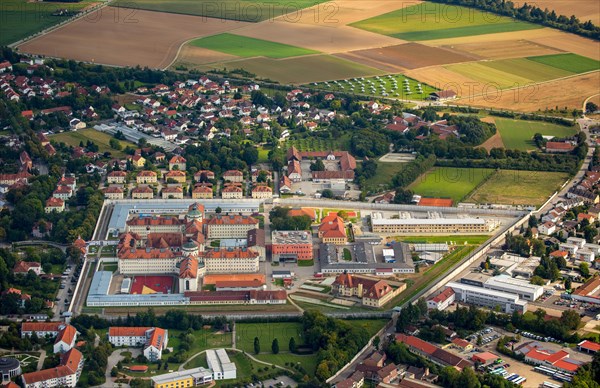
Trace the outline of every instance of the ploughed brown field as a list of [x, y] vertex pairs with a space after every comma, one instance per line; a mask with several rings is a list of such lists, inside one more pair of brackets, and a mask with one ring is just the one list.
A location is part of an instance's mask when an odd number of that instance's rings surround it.
[[460, 53], [448, 49], [432, 47], [417, 43], [408, 43], [397, 45], [372, 49], [352, 51], [350, 53], [355, 61], [362, 63], [361, 58], [365, 59], [365, 64], [369, 64], [368, 61], [380, 62], [407, 69], [413, 69], [430, 66], [473, 61], [480, 59], [478, 56]]
[[76, 60], [123, 66], [132, 66], [139, 65], [154, 68], [165, 68], [174, 60], [181, 45], [192, 38], [220, 33], [244, 26], [249, 23], [201, 17], [109, 7], [105, 7], [99, 12], [80, 19], [61, 28], [19, 46], [20, 52], [56, 57], [62, 57]]
[[451, 44], [440, 46], [441, 47], [489, 59], [495, 59], [516, 58], [555, 54], [562, 53], [563, 51], [549, 46], [521, 39], [510, 40], [483, 42], [456, 44]]

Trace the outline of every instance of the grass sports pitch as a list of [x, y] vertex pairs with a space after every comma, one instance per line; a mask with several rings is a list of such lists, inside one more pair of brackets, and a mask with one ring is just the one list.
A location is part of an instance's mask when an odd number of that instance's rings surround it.
[[206, 0], [117, 0], [111, 5], [127, 8], [131, 8], [154, 11], [174, 13], [250, 22], [258, 22], [279, 17], [286, 14], [294, 14], [300, 10], [324, 2], [319, 0], [300, 0], [292, 2], [286, 2], [263, 0], [221, 0], [217, 2]]
[[515, 21], [509, 18], [500, 16], [470, 8], [436, 3], [422, 3], [351, 24], [351, 26], [377, 33], [411, 41], [439, 39], [466, 36], [470, 36], [541, 28], [541, 26], [529, 23]]
[[256, 57], [261, 56], [278, 59], [313, 54], [317, 54], [318, 52], [304, 48], [258, 39], [227, 33], [215, 35], [195, 40], [189, 43], [194, 46], [200, 47], [240, 57]]
[[578, 131], [573, 127], [569, 127], [551, 123], [532, 121], [513, 120], [506, 118], [494, 118], [497, 128], [501, 136], [504, 145], [506, 149], [528, 150], [532, 150], [536, 148], [533, 138], [536, 133], [540, 133], [545, 136], [565, 137], [572, 136]]
[[416, 194], [427, 197], [451, 198], [455, 203], [459, 202], [475, 189], [478, 185], [491, 175], [494, 171], [493, 169], [473, 168], [435, 167], [420, 177], [408, 187]]

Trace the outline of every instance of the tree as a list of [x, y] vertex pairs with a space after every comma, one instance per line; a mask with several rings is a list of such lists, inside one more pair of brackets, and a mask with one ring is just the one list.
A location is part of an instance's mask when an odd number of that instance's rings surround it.
[[109, 141], [109, 144], [111, 148], [116, 150], [120, 150], [122, 149], [122, 145], [121, 144], [117, 139], [113, 138], [112, 137]]
[[116, 366], [112, 368], [110, 373], [111, 377], [117, 377], [118, 373], [118, 370]]
[[542, 277], [535, 275], [530, 279], [530, 283], [536, 285], [542, 286], [546, 284], [546, 282]]
[[586, 112], [588, 113], [592, 113], [598, 110], [598, 105], [593, 102], [589, 101], [591, 102], [586, 103]]
[[379, 336], [376, 336], [373, 340], [373, 345], [375, 349], [379, 349], [379, 347], [381, 339]]
[[324, 381], [331, 376], [331, 372], [327, 363], [327, 361], [323, 360], [318, 366], [316, 372], [316, 376], [319, 380]]
[[323, 171], [325, 170], [325, 166], [323, 162], [320, 158], [319, 158], [314, 161], [316, 162], [311, 163], [310, 167], [310, 171]]
[[222, 212], [222, 208], [218, 206], [215, 210], [215, 212], [216, 214], [220, 214]]
[[581, 322], [581, 318], [578, 312], [574, 310], [564, 310], [561, 315], [560, 320], [561, 323], [567, 328], [571, 330], [576, 330]]
[[588, 278], [590, 275], [589, 267], [588, 263], [584, 262], [582, 262], [579, 266], [579, 270], [581, 274], [584, 278]]
[[289, 341], [289, 349], [291, 353], [295, 353], [297, 349], [297, 347], [296, 342], [294, 337], [291, 337]]
[[279, 352], [279, 346], [278, 339], [276, 338], [274, 338], [272, 342], [272, 347], [271, 345], [272, 353], [274, 354], [278, 354]]
[[258, 337], [255, 337], [254, 342], [254, 352], [255, 354], [259, 354], [260, 352], [260, 342]]
[[322, 189], [321, 196], [324, 198], [333, 198], [334, 196], [332, 190], [328, 189], [324, 189], [323, 191]]
[[572, 282], [570, 278], [567, 278], [565, 281], [564, 285], [565, 289], [566, 290], [570, 290], [572, 287]]

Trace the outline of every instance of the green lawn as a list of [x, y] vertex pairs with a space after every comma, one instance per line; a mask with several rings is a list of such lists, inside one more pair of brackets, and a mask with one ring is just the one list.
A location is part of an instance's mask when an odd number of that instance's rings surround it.
[[255, 357], [260, 360], [266, 362], [272, 363], [284, 367], [286, 363], [300, 363], [309, 375], [314, 375], [316, 368], [317, 359], [315, 354], [302, 355], [287, 353], [272, 354], [272, 353], [261, 354]]
[[194, 46], [221, 52], [228, 54], [246, 58], [262, 56], [272, 58], [285, 58], [313, 54], [319, 53], [316, 51], [289, 45], [227, 33], [224, 33], [194, 40], [190, 44]]
[[293, 139], [287, 139], [282, 147], [289, 148], [293, 146], [297, 148], [300, 151], [318, 151], [341, 150], [347, 150], [349, 146], [348, 138], [344, 137], [335, 139], [325, 139], [318, 137], [305, 137], [307, 138]]
[[[422, 100], [429, 96], [429, 94], [437, 90], [436, 88], [407, 77], [401, 74], [388, 74], [390, 75], [347, 79], [343, 79], [332, 82], [332, 81], [308, 84], [304, 87], [311, 88], [315, 88], [334, 93], [342, 92], [377, 97], [395, 97], [405, 99], [418, 100]], [[373, 93], [371, 86], [376, 89]], [[363, 86], [359, 83], [362, 82]]]
[[236, 347], [247, 352], [254, 354], [254, 338], [259, 337], [261, 352], [271, 352], [271, 345], [274, 338], [278, 338], [280, 351], [285, 352], [289, 351], [289, 341], [291, 337], [294, 337], [297, 345], [300, 346], [304, 344], [304, 340], [302, 336], [302, 325], [298, 322], [269, 322], [265, 323], [236, 323]]
[[419, 178], [408, 187], [416, 194], [427, 197], [451, 198], [455, 203], [459, 202], [479, 185], [483, 181], [495, 170], [477, 168], [473, 169], [467, 168], [441, 167], [435, 167]]
[[413, 6], [404, 8], [371, 18], [350, 24], [351, 26], [377, 33], [391, 36], [401, 39], [416, 41], [466, 36], [540, 28], [540, 26], [534, 24], [514, 21], [510, 18], [498, 16], [470, 8], [458, 6], [433, 3], [422, 3]]
[[545, 81], [574, 74], [572, 72], [535, 61], [523, 58], [517, 58], [515, 59], [508, 59], [485, 62], [485, 66], [486, 66], [522, 77], [535, 82]]
[[[115, 157], [119, 158], [125, 155], [122, 151], [115, 150], [110, 147], [109, 142], [112, 136], [94, 129], [89, 128], [76, 131], [70, 131], [50, 136], [50, 139], [59, 143], [62, 142], [68, 145], [75, 147], [79, 146], [82, 141], [84, 144], [89, 140], [98, 145], [100, 153], [109, 152]], [[129, 145], [135, 148], [135, 145], [129, 141], [119, 140], [120, 143], [123, 149], [128, 145]]]
[[553, 172], [531, 171], [502, 170], [497, 172], [489, 179], [474, 191], [467, 200], [470, 202], [519, 205], [529, 205], [538, 206], [544, 203], [569, 177], [567, 173]]
[[556, 124], [536, 121], [528, 121], [516, 120], [505, 118], [494, 118], [497, 128], [502, 138], [503, 143], [506, 149], [529, 150], [537, 149], [533, 141], [533, 137], [536, 133], [540, 133], [545, 136], [566, 137], [575, 135], [577, 131], [574, 127], [569, 127]]
[[447, 243], [451, 242], [457, 245], [462, 245], [466, 244], [471, 245], [480, 245], [491, 237], [488, 235], [453, 235], [451, 236], [417, 236], [419, 237], [411, 236], [400, 236], [393, 238], [397, 241], [402, 241], [408, 243], [427, 243], [431, 244], [438, 243]]
[[321, 3], [324, 0], [299, 0], [292, 3], [287, 1], [261, 0], [222, 0], [215, 2], [204, 0], [137, 0], [133, 2], [126, 0], [117, 0], [113, 5], [129, 8], [201, 16], [251, 22], [257, 22], [278, 17], [290, 13], [294, 15], [301, 9]]
[[578, 55], [571, 53], [567, 53], [565, 54], [558, 54], [532, 57], [526, 58], [532, 61], [540, 63], [574, 73], [581, 73], [596, 70], [600, 70], [600, 61]]
[[86, 0], [76, 3], [44, 2], [36, 2], [25, 0], [9, 0], [0, 2], [0, 46], [4, 46], [37, 33], [42, 30], [69, 19], [65, 16], [53, 16], [52, 14], [58, 9], [65, 9], [75, 12], [95, 2], [92, 0]]
[[264, 163], [268, 162], [268, 155], [271, 150], [272, 149], [261, 147], [259, 147], [258, 150], [258, 158], [257, 163]]
[[399, 172], [404, 168], [405, 163], [391, 162], [381, 162], [377, 161], [377, 168], [375, 176], [372, 177], [366, 180], [364, 186], [368, 190], [373, 190], [378, 191], [381, 189], [388, 189], [391, 185], [391, 178]]

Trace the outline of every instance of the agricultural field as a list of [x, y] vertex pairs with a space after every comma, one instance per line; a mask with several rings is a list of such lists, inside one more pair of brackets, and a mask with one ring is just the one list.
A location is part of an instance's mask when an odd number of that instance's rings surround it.
[[221, 69], [242, 69], [254, 74], [259, 78], [273, 80], [283, 84], [304, 84], [310, 82], [315, 82], [340, 79], [344, 78], [363, 77], [378, 75], [382, 74], [382, 71], [329, 55], [311, 55], [277, 60], [269, 58], [255, 58], [223, 63], [215, 63], [196, 67], [200, 70]]
[[502, 204], [517, 205], [529, 205], [538, 206], [542, 204], [570, 178], [567, 173], [553, 172], [529, 171], [505, 170], [500, 170], [495, 173], [472, 193], [466, 200], [468, 202]]
[[542, 27], [529, 23], [516, 21], [509, 18], [495, 15], [474, 9], [435, 3], [423, 3], [350, 24], [351, 26], [369, 31], [410, 41], [419, 41], [467, 36], [475, 36], [495, 33], [536, 29]]
[[381, 76], [377, 76], [369, 78], [359, 77], [361, 78], [346, 79], [330, 82], [314, 83], [310, 85], [304, 85], [307, 87], [320, 89], [325, 91], [338, 92], [378, 97], [395, 97], [405, 99], [422, 100], [428, 97], [430, 93], [434, 92], [438, 90], [426, 84], [422, 84], [415, 80], [400, 74]]
[[191, 39], [220, 33], [246, 25], [248, 23], [183, 15], [169, 14], [112, 7], [104, 7], [100, 16], [91, 23], [87, 16], [49, 33], [27, 42], [19, 46], [19, 51], [26, 53], [67, 58], [82, 61], [121, 66], [147, 66], [153, 68], [165, 68], [174, 60], [181, 45]]
[[561, 54], [531, 57], [527, 58], [532, 61], [536, 62], [556, 68], [561, 69], [568, 72], [577, 74], [591, 71], [600, 70], [600, 61], [589, 58], [583, 57], [579, 55], [571, 53]]
[[569, 0], [536, 0], [533, 4], [542, 9], [547, 8], [555, 11], [557, 15], [564, 15], [568, 17], [574, 15], [583, 22], [590, 20], [596, 25], [600, 24], [600, 9], [597, 0], [579, 0], [575, 1]]
[[318, 4], [324, 0], [302, 0], [294, 1], [291, 5], [287, 2], [282, 2], [266, 0], [222, 0], [218, 2], [191, 0], [137, 0], [133, 1], [125, 0], [116, 0], [113, 5], [119, 7], [198, 16], [213, 18], [251, 22], [258, 22], [279, 17], [286, 14], [296, 12], [304, 8]]
[[4, 46], [37, 33], [45, 29], [62, 22], [68, 20], [69, 16], [53, 16], [52, 14], [59, 9], [66, 9], [71, 12], [77, 12], [87, 7], [91, 7], [100, 2], [92, 0], [83, 0], [77, 3], [67, 2], [68, 3], [54, 2], [34, 2], [26, 0], [11, 0], [9, 1], [3, 1], [0, 5], [1, 16], [0, 17], [0, 46]]
[[420, 177], [408, 187], [411, 190], [416, 194], [427, 197], [451, 198], [456, 203], [460, 202], [495, 171], [491, 169], [473, 168], [435, 167]]
[[533, 56], [537, 56], [562, 53], [562, 51], [548, 46], [539, 44], [523, 39], [507, 39], [499, 41], [473, 42], [455, 44], [442, 40], [443, 44], [438, 47], [452, 49], [452, 50], [487, 59], [497, 59], [520, 58]]
[[227, 33], [215, 35], [195, 40], [189, 43], [193, 46], [220, 52], [239, 57], [256, 57], [261, 56], [278, 59], [313, 54], [317, 54], [318, 52], [311, 50], [289, 45]]
[[573, 127], [569, 127], [551, 123], [532, 121], [515, 120], [506, 118], [493, 118], [505, 148], [510, 149], [524, 150], [524, 151], [537, 149], [533, 141], [533, 137], [536, 133], [540, 133], [544, 136], [554, 136], [559, 138], [573, 136], [578, 131]]
[[[65, 132], [50, 136], [50, 140], [58, 143], [62, 142], [70, 146], [76, 147], [80, 145], [80, 142], [86, 143], [88, 140], [94, 142], [99, 148], [99, 153], [110, 152], [115, 157], [120, 157], [124, 156], [124, 152], [115, 150], [110, 147], [109, 142], [112, 136], [94, 129], [84, 129], [82, 130]], [[129, 141], [119, 140], [120, 143], [123, 149], [128, 145], [135, 147], [135, 145]]]
[[473, 106], [497, 109], [503, 109], [514, 110], [524, 112], [542, 112], [546, 109], [565, 108], [569, 110], [576, 109], [582, 109], [582, 105], [586, 97], [597, 94], [600, 83], [600, 71], [574, 76], [569, 78], [556, 80], [529, 86], [521, 87], [518, 89], [501, 92], [498, 97], [491, 98], [485, 95], [481, 95], [460, 99], [458, 103], [465, 103]]

